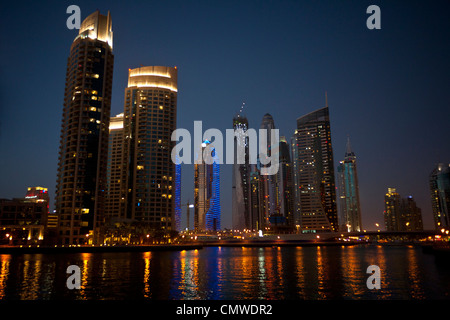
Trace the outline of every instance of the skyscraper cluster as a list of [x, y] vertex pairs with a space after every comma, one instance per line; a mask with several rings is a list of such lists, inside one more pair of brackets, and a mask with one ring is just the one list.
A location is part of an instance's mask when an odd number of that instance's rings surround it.
[[[297, 129], [291, 138], [289, 144], [285, 137], [280, 136], [278, 150], [273, 150], [269, 143], [268, 148], [269, 157], [274, 151], [279, 155], [279, 169], [277, 173], [272, 175], [262, 175], [260, 169], [264, 166], [258, 161], [258, 165], [240, 164], [234, 164], [233, 173], [233, 229], [244, 230], [261, 230], [277, 232], [292, 232], [313, 233], [331, 231], [339, 231], [333, 158], [329, 112], [328, 105], [297, 119]], [[340, 176], [343, 184], [352, 188], [342, 189], [343, 195], [347, 195], [348, 201], [342, 203], [342, 207], [348, 217], [346, 225], [351, 225], [350, 229], [356, 231], [361, 230], [361, 225], [356, 167], [356, 158], [353, 153], [347, 156], [343, 162], [352, 164], [346, 166], [346, 172]], [[264, 114], [260, 129], [267, 129], [268, 135], [275, 126], [274, 118], [269, 114]], [[248, 127], [248, 119], [240, 113], [233, 118], [234, 129]], [[235, 145], [248, 143], [245, 137], [235, 136]], [[271, 141], [269, 136], [266, 141]]]
[[179, 168], [171, 160], [171, 151], [175, 144], [171, 140], [171, 134], [176, 128], [177, 92], [177, 67], [152, 66], [129, 69], [123, 112], [110, 119], [113, 61], [114, 63], [112, 21], [109, 13], [105, 16], [96, 11], [87, 17], [81, 25], [80, 30], [71, 47], [67, 68], [55, 204], [55, 210], [58, 217], [57, 234], [59, 244], [97, 244], [102, 242], [108, 228], [115, 225], [126, 225], [138, 233], [148, 233], [154, 230], [169, 232], [176, 229], [180, 217], [175, 217], [176, 207], [175, 199], [179, 199], [179, 175]]

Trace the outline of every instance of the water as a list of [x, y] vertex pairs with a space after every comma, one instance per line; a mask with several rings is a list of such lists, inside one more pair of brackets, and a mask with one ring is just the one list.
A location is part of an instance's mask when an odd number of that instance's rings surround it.
[[[193, 299], [239, 300], [250, 299], [305, 299], [309, 300], [326, 299], [450, 299], [450, 269], [446, 263], [437, 263], [433, 255], [423, 254], [420, 247], [351, 246], [335, 247], [315, 247], [279, 247], [257, 248], [229, 247], [206, 247], [200, 250], [135, 253], [93, 253], [58, 255], [52, 254], [0, 255], [0, 300], [46, 300], [61, 299], [92, 300], [107, 299], [124, 300], [157, 299], [170, 300]], [[66, 288], [67, 265], [77, 264], [81, 270], [81, 290], [70, 290]], [[365, 284], [369, 276], [366, 272], [367, 267], [374, 264], [381, 268], [381, 290], [369, 290]]]

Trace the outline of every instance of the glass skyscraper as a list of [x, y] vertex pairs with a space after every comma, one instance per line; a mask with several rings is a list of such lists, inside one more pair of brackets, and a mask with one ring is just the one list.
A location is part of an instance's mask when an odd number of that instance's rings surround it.
[[[241, 109], [241, 110], [233, 119], [233, 129], [235, 130], [234, 145], [234, 156], [232, 182], [232, 228], [236, 230], [252, 229], [251, 222], [249, 202], [249, 176], [250, 172], [249, 157], [249, 139], [245, 134], [248, 129], [248, 121]], [[237, 163], [237, 150], [244, 150], [244, 157], [245, 163]]]
[[349, 137], [348, 139], [344, 160], [339, 162], [338, 173], [339, 209], [340, 213], [339, 220], [341, 231], [352, 232], [362, 232], [361, 213], [359, 195], [359, 188], [355, 153], [352, 150]]
[[433, 170], [430, 175], [429, 181], [431, 196], [431, 200], [433, 212], [435, 227], [437, 230], [450, 228], [450, 164], [446, 164], [440, 163]]
[[220, 188], [220, 166], [215, 149], [210, 147], [210, 141], [206, 140], [201, 144], [200, 152], [211, 155], [212, 163], [206, 163], [203, 156], [203, 162], [195, 165], [194, 195], [195, 201], [195, 210], [194, 214], [195, 228], [196, 232], [204, 232], [220, 230], [221, 226]]
[[96, 11], [87, 17], [81, 24], [78, 36], [74, 40], [71, 46], [67, 66], [64, 99], [55, 200], [55, 209], [58, 216], [58, 243], [63, 244], [71, 244], [100, 243], [99, 235], [100, 227], [103, 225], [106, 181], [107, 156], [114, 57], [112, 51], [112, 21], [109, 13], [105, 16]]
[[296, 163], [296, 172], [294, 184], [297, 183], [296, 189], [297, 201], [300, 208], [300, 228], [303, 233], [330, 231], [338, 231], [338, 223], [334, 171], [333, 154], [331, 140], [331, 131], [328, 106], [310, 113], [297, 119], [297, 131], [292, 141], [296, 148], [292, 153], [297, 155]]

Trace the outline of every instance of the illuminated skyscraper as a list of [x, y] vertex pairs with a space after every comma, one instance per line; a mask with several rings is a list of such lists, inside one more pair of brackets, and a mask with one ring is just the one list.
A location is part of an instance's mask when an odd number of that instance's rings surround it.
[[121, 220], [125, 218], [125, 190], [122, 183], [124, 179], [124, 169], [126, 168], [123, 157], [123, 142], [124, 138], [123, 125], [123, 113], [122, 113], [110, 119], [108, 152], [107, 173], [106, 203], [105, 206], [105, 219], [109, 222]]
[[298, 155], [296, 163], [297, 167], [296, 172], [298, 190], [295, 191], [299, 198], [296, 200], [300, 207], [300, 214], [301, 220], [300, 226], [303, 233], [329, 231], [338, 231], [338, 223], [336, 203], [336, 197], [333, 156], [331, 140], [331, 132], [328, 106], [310, 113], [297, 119], [297, 132], [294, 141], [297, 148], [293, 153]]
[[58, 227], [59, 244], [69, 244], [99, 243], [99, 229], [103, 225], [108, 143], [108, 133], [110, 118], [111, 96], [113, 68], [111, 17], [109, 13], [105, 16], [96, 11], [87, 17], [82, 23], [78, 35], [72, 43], [67, 64], [66, 79], [62, 120], [58, 169], [55, 202], [55, 209], [59, 218]]
[[[249, 153], [248, 137], [244, 135], [248, 128], [248, 121], [241, 109], [241, 110], [233, 119], [233, 128], [236, 134], [234, 138], [234, 157], [232, 183], [232, 217], [233, 229], [238, 230], [251, 229], [251, 220], [249, 208], [249, 172], [250, 168], [249, 161]], [[245, 163], [241, 164], [237, 163], [237, 153], [239, 149], [244, 150], [244, 157]], [[240, 129], [243, 131], [236, 131]]]
[[[262, 194], [261, 201], [260, 210], [262, 210], [263, 221], [262, 221], [264, 225], [260, 227], [268, 227], [270, 224], [270, 216], [276, 216], [279, 214], [278, 201], [278, 197], [277, 174], [273, 175], [261, 175], [260, 179], [261, 181]], [[267, 130], [267, 151], [269, 158], [272, 154], [272, 152], [277, 152], [280, 150], [272, 150], [271, 143], [271, 130], [275, 128], [273, 117], [268, 113], [264, 115], [260, 128]], [[261, 168], [262, 167], [266, 166], [261, 164]]]
[[445, 164], [441, 163], [436, 166], [436, 168], [431, 172], [429, 182], [430, 186], [431, 200], [433, 212], [435, 227], [437, 230], [446, 229], [450, 229], [450, 164]]
[[300, 199], [300, 186], [299, 188], [300, 183], [299, 178], [300, 180], [300, 172], [298, 166], [299, 166], [298, 147], [297, 135], [298, 131], [296, 129], [291, 139], [291, 148], [292, 170], [292, 175], [293, 209], [293, 214], [294, 224], [296, 228], [300, 228], [301, 222]]
[[423, 224], [421, 210], [417, 205], [413, 197], [409, 196], [401, 199], [400, 209], [401, 213], [402, 221], [401, 227], [399, 231], [423, 231]]
[[176, 128], [177, 96], [177, 67], [153, 66], [129, 69], [128, 86], [125, 90], [124, 117], [124, 158], [127, 162], [124, 178], [125, 200], [126, 204], [125, 215], [127, 219], [131, 219], [147, 230], [161, 230], [166, 231], [175, 230], [175, 189], [176, 169], [171, 157], [171, 152], [176, 143], [171, 140], [171, 134]]
[[198, 232], [213, 231], [220, 230], [221, 217], [220, 196], [220, 165], [218, 162], [218, 156], [215, 151], [215, 149], [210, 147], [210, 142], [205, 139], [200, 149], [203, 154], [210, 154], [214, 162], [208, 164], [205, 158], [201, 164], [195, 164], [195, 179], [194, 183], [195, 213], [194, 212], [195, 230]]
[[339, 206], [340, 215], [339, 220], [341, 231], [352, 232], [361, 232], [362, 228], [361, 219], [361, 213], [359, 197], [359, 188], [355, 153], [352, 151], [349, 138], [348, 137], [345, 156], [343, 161], [340, 161], [338, 168], [338, 176]]
[[386, 231], [400, 231], [402, 221], [401, 216], [401, 212], [400, 205], [401, 199], [395, 188], [388, 188], [388, 191], [385, 196], [385, 204], [384, 219]]
[[276, 215], [272, 215], [271, 219], [271, 225], [276, 225], [279, 230], [283, 229], [284, 230], [289, 229], [294, 227], [294, 214], [293, 205], [294, 201], [293, 196], [293, 189], [292, 166], [288, 143], [285, 137], [281, 135], [279, 145], [279, 168], [276, 179], [277, 183], [277, 192], [278, 194], [277, 198], [278, 206]]

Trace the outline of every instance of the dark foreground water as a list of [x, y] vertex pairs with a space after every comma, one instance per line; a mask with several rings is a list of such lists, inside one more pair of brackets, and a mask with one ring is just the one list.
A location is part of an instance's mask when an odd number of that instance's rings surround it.
[[[268, 248], [206, 247], [200, 250], [174, 252], [120, 253], [94, 253], [59, 255], [52, 254], [0, 255], [0, 299], [28, 300], [75, 299], [97, 300], [102, 299], [233, 299], [314, 299], [450, 299], [450, 265], [435, 260], [434, 256], [422, 253], [421, 247], [398, 246], [394, 247], [374, 246], [322, 247], [272, 247]], [[369, 290], [366, 285], [367, 277], [366, 270], [369, 265], [378, 265], [381, 270], [381, 290]], [[69, 290], [66, 286], [67, 275], [66, 270], [73, 263], [81, 268], [81, 289]]]

